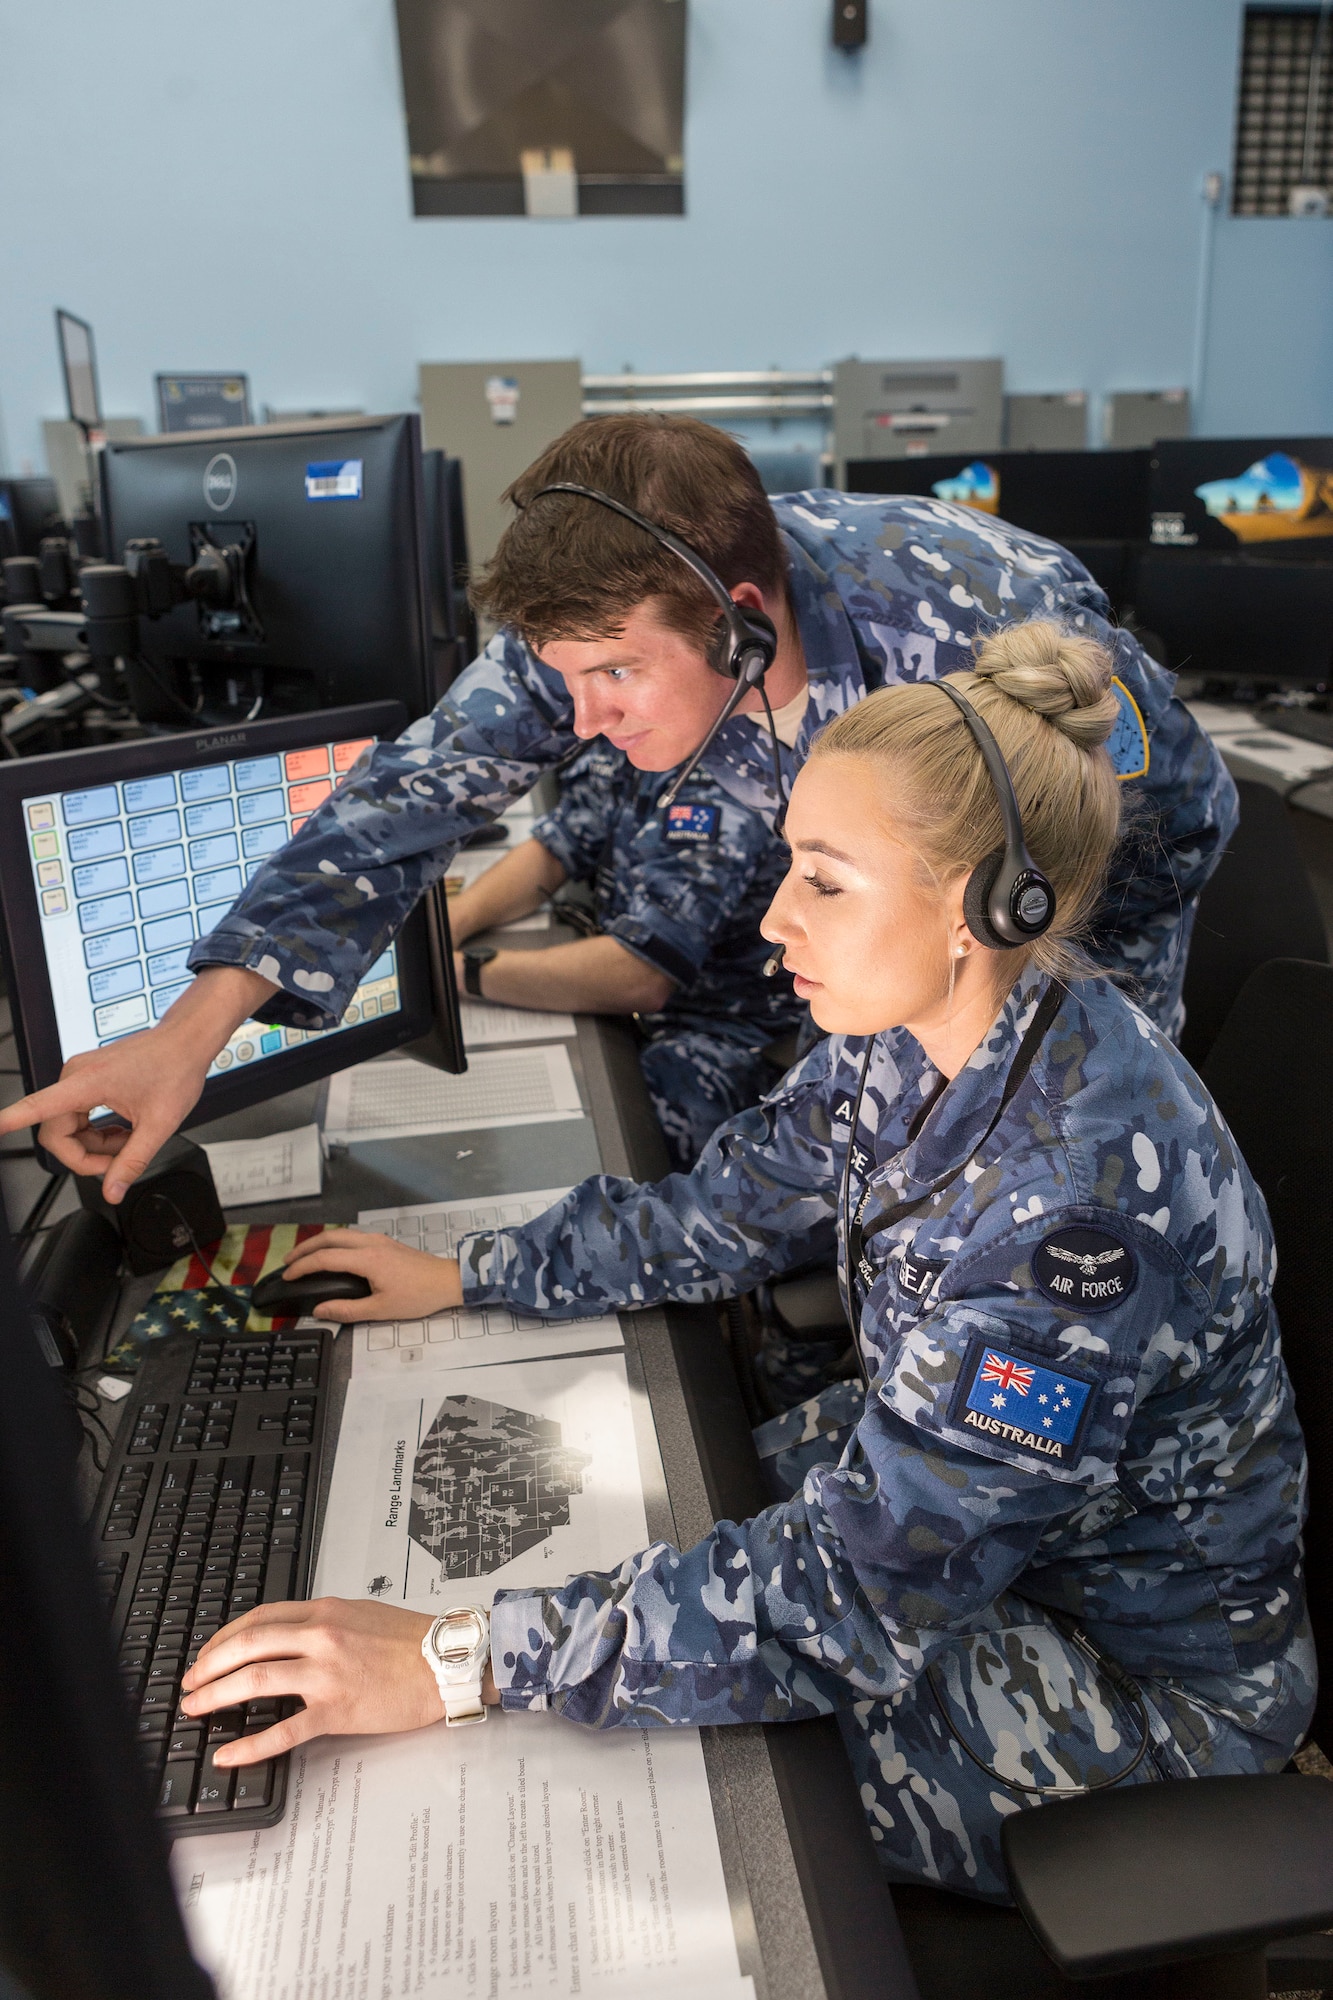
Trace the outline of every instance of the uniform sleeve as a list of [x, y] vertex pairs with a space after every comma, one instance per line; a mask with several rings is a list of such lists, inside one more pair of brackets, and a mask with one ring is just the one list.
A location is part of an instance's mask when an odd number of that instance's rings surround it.
[[[1110, 1488], [1137, 1402], [1153, 1377], [1148, 1355], [1165, 1320], [1169, 1342], [1156, 1341], [1158, 1364], [1207, 1319], [1207, 1295], [1151, 1227], [1127, 1226], [1121, 1245], [1132, 1264], [1108, 1251], [1087, 1284], [1113, 1286], [1114, 1306], [1077, 1318], [1039, 1294], [1034, 1269], [1063, 1274], [1059, 1261], [1034, 1267], [1034, 1253], [1053, 1235], [1048, 1220], [998, 1234], [950, 1278], [955, 1292], [890, 1339], [885, 1309], [891, 1269], [876, 1278], [865, 1310], [879, 1323], [885, 1359], [839, 1465], [809, 1471], [799, 1496], [742, 1524], [723, 1522], [689, 1552], [658, 1544], [612, 1573], [575, 1577], [557, 1590], [504, 1593], [497, 1601], [493, 1631], [496, 1680], [506, 1706], [550, 1706], [591, 1725], [795, 1720], [901, 1691], [1045, 1550], [1050, 1553]], [[1060, 1241], [1081, 1245], [1070, 1268], [1081, 1279], [1080, 1258], [1103, 1256], [1091, 1227], [1061, 1216]]]
[[561, 776], [561, 796], [556, 806], [534, 822], [532, 836], [563, 866], [568, 880], [587, 883], [593, 880], [610, 831], [615, 808], [615, 796], [609, 784], [592, 771], [581, 771], [578, 764]]
[[466, 1305], [501, 1302], [556, 1318], [584, 1316], [590, 1309], [641, 1308], [671, 1299], [692, 1303], [731, 1297], [816, 1257], [832, 1255], [835, 1239], [835, 1184], [827, 1103], [832, 1046], [824, 1041], [760, 1105], [719, 1126], [692, 1172], [647, 1185], [604, 1176], [587, 1180], [544, 1214], [519, 1228], [464, 1237], [458, 1249]]
[[1147, 733], [1148, 769], [1142, 778], [1128, 779], [1123, 786], [1125, 819], [1091, 941], [1093, 957], [1114, 972], [1127, 971], [1136, 980], [1145, 1012], [1170, 1035], [1180, 1026], [1180, 997], [1195, 906], [1238, 821], [1236, 788], [1214, 743], [1174, 693], [1174, 677], [1151, 659], [1128, 633], [1108, 631], [1101, 635], [1114, 649], [1116, 674], [1139, 708]]
[[366, 969], [381, 954], [425, 889], [441, 875], [461, 838], [499, 815], [571, 749], [571, 708], [562, 682], [514, 637], [501, 632], [430, 714], [414, 724], [397, 741], [377, 743], [292, 839], [268, 859], [218, 926], [191, 949], [190, 968], [229, 964], [256, 971], [282, 988], [258, 1014], [262, 1020], [306, 1028], [324, 1028], [339, 1020]]

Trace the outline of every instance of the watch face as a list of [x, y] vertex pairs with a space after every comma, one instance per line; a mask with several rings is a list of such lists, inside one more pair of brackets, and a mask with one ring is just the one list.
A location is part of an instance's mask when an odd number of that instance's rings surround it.
[[485, 1634], [483, 1621], [475, 1609], [461, 1608], [442, 1614], [442, 1626], [436, 1630], [433, 1645], [438, 1658], [446, 1665], [465, 1665], [481, 1646]]

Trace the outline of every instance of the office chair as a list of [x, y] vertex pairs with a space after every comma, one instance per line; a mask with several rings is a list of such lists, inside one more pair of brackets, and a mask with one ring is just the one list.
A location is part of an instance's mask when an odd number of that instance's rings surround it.
[[[1333, 1784], [1321, 1777], [1281, 1776], [1207, 1779], [1115, 1790], [1012, 1816], [1004, 1828], [1004, 1853], [1017, 1903], [1055, 1963], [1074, 1980], [1111, 1972], [1133, 1979], [1136, 1993], [1221, 2000], [1262, 2000], [1265, 1943], [1333, 1925]], [[1310, 1459], [1310, 1510], [1305, 1534], [1307, 1592], [1322, 1661], [1333, 1667], [1333, 1303], [1328, 1274], [1328, 1227], [1333, 1208], [1333, 1141], [1327, 1112], [1333, 1101], [1333, 966], [1288, 959], [1263, 964], [1246, 982], [1201, 1072], [1267, 1199], [1280, 1260], [1274, 1297]], [[1321, 1692], [1310, 1740], [1333, 1749], [1332, 1683]]]
[[1268, 960], [1288, 958], [1327, 962], [1328, 948], [1324, 924], [1286, 806], [1280, 795], [1266, 784], [1239, 779], [1240, 824], [1201, 895], [1184, 981], [1186, 1020], [1179, 1047], [1195, 1069], [1201, 1069], [1247, 978]]

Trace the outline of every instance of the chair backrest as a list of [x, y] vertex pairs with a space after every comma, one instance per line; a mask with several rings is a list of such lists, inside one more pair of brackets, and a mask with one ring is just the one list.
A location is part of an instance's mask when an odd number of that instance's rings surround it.
[[1310, 1514], [1305, 1536], [1307, 1588], [1324, 1683], [1312, 1733], [1327, 1753], [1333, 1751], [1333, 966], [1286, 959], [1263, 965], [1246, 982], [1200, 1071], [1268, 1202], [1279, 1260], [1275, 1294], [1285, 1357], [1307, 1443], [1310, 1467]]
[[1326, 931], [1287, 807], [1278, 792], [1261, 783], [1238, 779], [1240, 810], [1238, 827], [1201, 896], [1184, 981], [1186, 1019], [1181, 1049], [1196, 1070], [1201, 1068], [1246, 979], [1259, 966], [1274, 958], [1328, 962]]

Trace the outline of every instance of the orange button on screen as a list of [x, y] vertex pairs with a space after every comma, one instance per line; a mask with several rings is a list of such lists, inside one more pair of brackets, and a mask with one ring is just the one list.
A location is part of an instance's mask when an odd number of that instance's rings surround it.
[[288, 792], [289, 808], [294, 813], [310, 814], [331, 792], [332, 786], [327, 778], [291, 787]]
[[286, 777], [289, 781], [304, 780], [327, 774], [329, 767], [329, 755], [326, 747], [319, 746], [287, 753], [285, 760]]
[[370, 747], [374, 739], [368, 738], [355, 741], [338, 743], [333, 747], [333, 759], [334, 769], [341, 773], [350, 770], [362, 751]]

